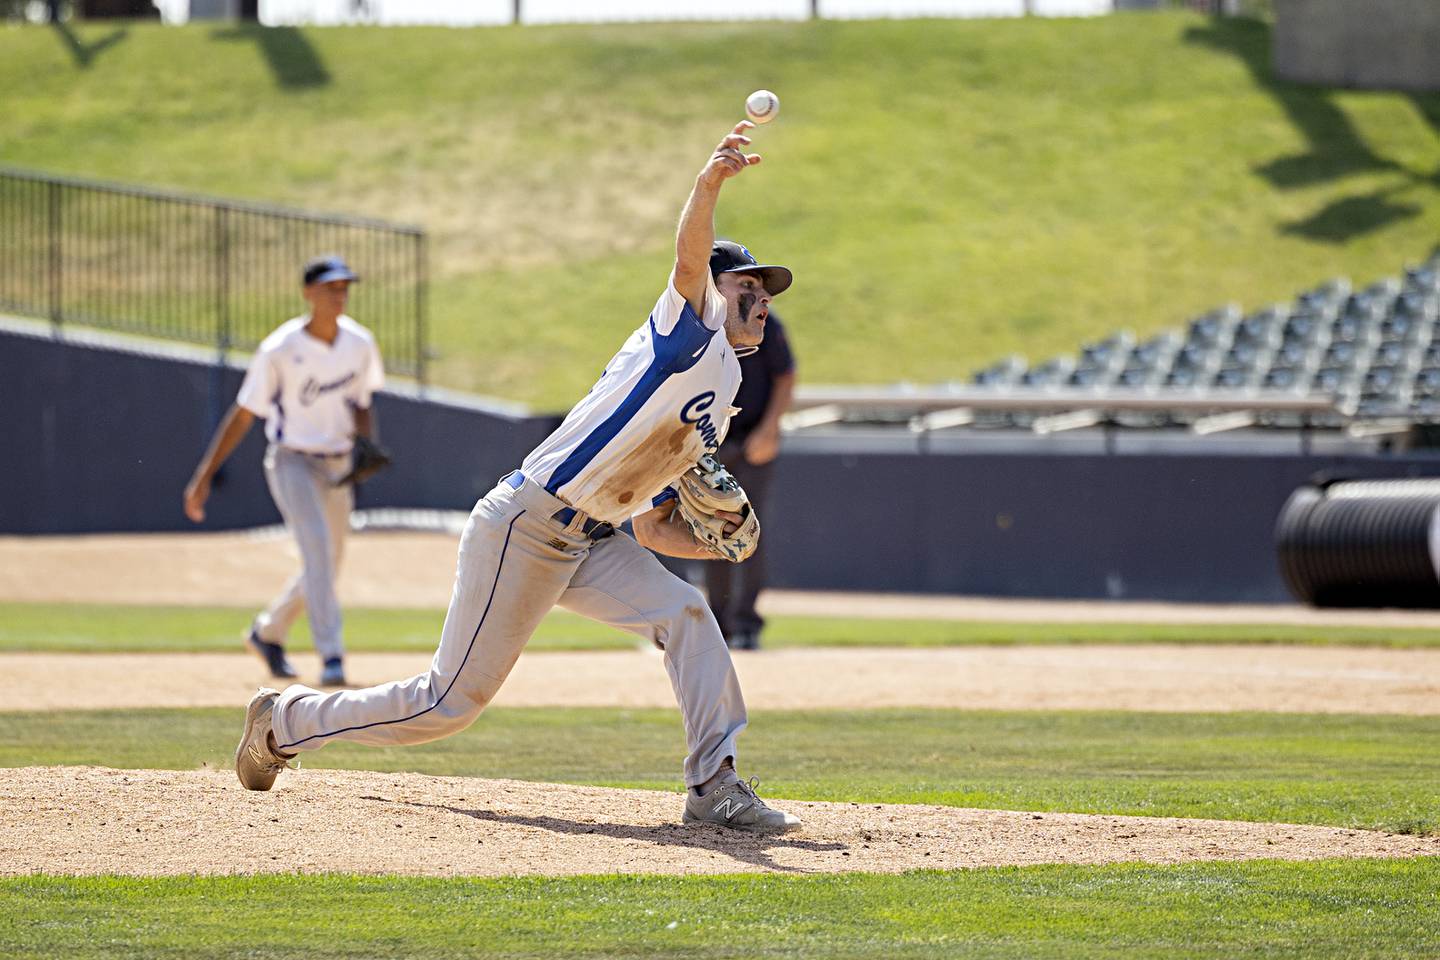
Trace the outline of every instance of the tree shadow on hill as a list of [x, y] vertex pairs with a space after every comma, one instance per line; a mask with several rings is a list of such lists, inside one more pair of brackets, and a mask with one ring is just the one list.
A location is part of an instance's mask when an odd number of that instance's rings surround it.
[[1304, 219], [1284, 224], [1281, 228], [1282, 233], [1325, 242], [1342, 243], [1355, 236], [1377, 230], [1396, 222], [1418, 216], [1424, 211], [1422, 207], [1412, 204], [1392, 202], [1388, 197], [1396, 190], [1386, 189], [1363, 195], [1350, 197], [1334, 201]]
[[669, 824], [654, 826], [608, 823], [587, 823], [550, 816], [527, 816], [501, 813], [483, 809], [467, 809], [441, 804], [431, 804], [369, 796], [364, 799], [448, 812], [482, 821], [533, 827], [568, 835], [600, 835], [624, 841], [638, 841], [659, 846], [678, 846], [717, 853], [745, 863], [780, 872], [809, 873], [815, 871], [778, 865], [768, 852], [780, 846], [816, 852], [843, 850], [846, 844], [792, 838], [785, 834], [743, 833], [716, 826]]
[[1268, 24], [1247, 18], [1216, 18], [1203, 27], [1191, 27], [1184, 35], [1185, 42], [1206, 46], [1238, 58], [1250, 72], [1256, 84], [1272, 96], [1307, 142], [1307, 153], [1278, 158], [1258, 167], [1256, 171], [1279, 188], [1303, 187], [1357, 173], [1399, 169], [1397, 163], [1375, 155], [1362, 140], [1342, 110], [1333, 102], [1331, 89], [1305, 86], [1281, 81], [1274, 76], [1271, 63], [1272, 30]]
[[[1267, 23], [1244, 18], [1219, 18], [1185, 32], [1185, 42], [1205, 46], [1238, 58], [1250, 72], [1257, 86], [1268, 92], [1308, 143], [1305, 153], [1275, 158], [1253, 169], [1278, 189], [1288, 190], [1320, 185], [1358, 174], [1393, 173], [1405, 180], [1399, 185], [1333, 201], [1306, 218], [1281, 225], [1279, 232], [1337, 244], [1424, 213], [1418, 205], [1395, 202], [1391, 195], [1411, 184], [1440, 185], [1440, 172], [1421, 177], [1395, 161], [1374, 153], [1333, 99], [1333, 89], [1285, 82], [1274, 76], [1271, 61], [1272, 29]], [[1430, 125], [1440, 131], [1440, 98], [1417, 94], [1411, 99]]]
[[[1417, 112], [1421, 115], [1436, 134], [1440, 136], [1440, 93], [1410, 93], [1409, 97]], [[1430, 176], [1431, 181], [1440, 187], [1440, 166]]]
[[292, 27], [268, 27], [253, 23], [244, 24], [212, 31], [212, 39], [224, 41], [250, 41], [258, 46], [278, 86], [284, 89], [297, 90], [327, 86], [333, 79], [312, 45], [301, 31]]
[[117, 28], [97, 41], [85, 43], [68, 24], [62, 21], [51, 21], [50, 26], [60, 37], [78, 67], [88, 69], [99, 54], [105, 50], [125, 40], [129, 31], [123, 27]]

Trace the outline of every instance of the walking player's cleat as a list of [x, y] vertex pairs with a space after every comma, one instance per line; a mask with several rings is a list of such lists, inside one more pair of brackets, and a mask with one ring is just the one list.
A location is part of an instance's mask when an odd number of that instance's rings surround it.
[[321, 686], [347, 686], [342, 658], [336, 657], [324, 661], [320, 682]]
[[684, 823], [707, 822], [735, 829], [759, 832], [781, 832], [798, 829], [802, 822], [793, 815], [771, 808], [757, 796], [758, 779], [741, 780], [733, 774], [703, 796], [697, 795], [694, 790], [688, 790], [682, 819]]
[[263, 640], [252, 627], [247, 636], [247, 645], [265, 662], [273, 677], [277, 679], [294, 679], [298, 674], [288, 660], [282, 645]]
[[247, 705], [244, 732], [235, 753], [235, 769], [242, 785], [248, 790], [265, 791], [271, 788], [279, 773], [287, 767], [289, 758], [276, 753], [272, 746], [273, 740], [271, 733], [274, 706], [280, 693], [272, 688], [261, 688]]

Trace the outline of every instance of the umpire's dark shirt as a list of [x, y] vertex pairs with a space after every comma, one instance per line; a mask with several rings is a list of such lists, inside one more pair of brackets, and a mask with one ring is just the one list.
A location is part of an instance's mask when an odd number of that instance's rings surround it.
[[766, 320], [764, 337], [757, 352], [739, 359], [742, 375], [742, 380], [733, 404], [742, 410], [731, 419], [726, 444], [742, 444], [762, 419], [771, 397], [776, 376], [794, 371], [795, 364], [786, 333], [778, 315], [771, 311]]

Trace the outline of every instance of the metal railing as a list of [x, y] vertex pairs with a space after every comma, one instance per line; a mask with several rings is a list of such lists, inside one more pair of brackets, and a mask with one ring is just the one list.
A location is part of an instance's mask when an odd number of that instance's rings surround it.
[[47, 319], [58, 329], [69, 323], [215, 346], [219, 354], [252, 349], [280, 323], [305, 311], [300, 294], [300, 266], [313, 255], [341, 253], [362, 278], [352, 294], [349, 312], [376, 334], [388, 370], [425, 382], [426, 238], [422, 230], [373, 220], [316, 214], [258, 204], [181, 194], [0, 168], [0, 310]]
[[1205, 435], [1268, 425], [1295, 427], [1307, 432], [1313, 428], [1361, 427], [1373, 434], [1393, 432], [1400, 428], [1386, 421], [1358, 421], [1353, 404], [1335, 397], [1268, 390], [1206, 390], [1062, 389], [898, 388], [816, 386], [799, 389], [782, 423], [789, 432], [846, 423], [906, 424], [911, 432], [923, 434], [961, 427], [995, 424], [1018, 420], [1034, 433], [1047, 434], [1099, 426], [1110, 427], [1125, 424], [1129, 415], [1137, 425], [1152, 427], [1182, 421], [1193, 434]]

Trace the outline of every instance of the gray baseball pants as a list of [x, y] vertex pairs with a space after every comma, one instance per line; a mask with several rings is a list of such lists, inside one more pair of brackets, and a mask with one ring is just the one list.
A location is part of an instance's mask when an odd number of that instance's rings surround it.
[[274, 501], [299, 547], [302, 567], [264, 611], [257, 616], [253, 627], [262, 640], [282, 644], [301, 613], [307, 613], [316, 649], [323, 660], [343, 656], [341, 611], [336, 590], [336, 581], [354, 497], [351, 485], [336, 487], [333, 483], [349, 471], [349, 456], [314, 456], [271, 444], [264, 459], [265, 476]]
[[689, 753], [684, 762], [684, 783], [695, 787], [716, 774], [725, 759], [736, 755], [735, 739], [746, 724], [746, 712], [737, 677], [718, 625], [699, 591], [666, 570], [652, 554], [623, 532], [593, 542], [584, 531], [588, 518], [579, 513], [567, 524], [554, 516], [567, 506], [535, 483], [514, 474], [499, 484], [475, 506], [461, 539], [455, 583], [439, 646], [427, 673], [369, 688], [325, 693], [300, 685], [290, 686], [279, 698], [273, 713], [274, 736], [282, 752], [314, 750], [333, 740], [380, 745], [418, 744], [456, 733], [470, 725], [498, 691], [534, 630], [555, 604], [651, 640], [661, 649], [683, 719]]

